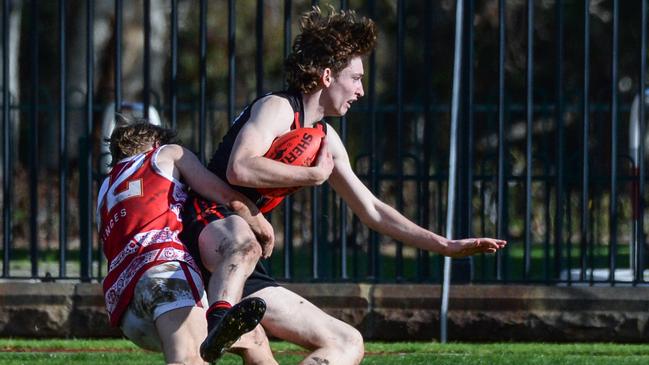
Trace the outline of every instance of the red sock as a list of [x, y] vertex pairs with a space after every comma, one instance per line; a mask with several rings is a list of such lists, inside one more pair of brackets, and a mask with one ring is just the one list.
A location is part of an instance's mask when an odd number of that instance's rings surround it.
[[206, 316], [209, 317], [212, 312], [219, 309], [230, 309], [232, 306], [229, 302], [225, 301], [217, 301], [211, 305], [206, 312]]

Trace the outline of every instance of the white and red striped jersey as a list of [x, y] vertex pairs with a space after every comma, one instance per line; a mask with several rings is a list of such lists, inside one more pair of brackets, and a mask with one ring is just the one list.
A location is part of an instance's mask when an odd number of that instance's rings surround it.
[[185, 262], [193, 268], [200, 272], [191, 256], [178, 237], [182, 229], [180, 211], [187, 195], [183, 184], [161, 170], [156, 163], [158, 154], [165, 146], [121, 160], [113, 168], [110, 174], [104, 181], [99, 192], [97, 210], [99, 235], [103, 242], [103, 249], [108, 262], [108, 273], [102, 284], [111, 325], [117, 326], [132, 297], [135, 285], [143, 272], [157, 264], [169, 261]]

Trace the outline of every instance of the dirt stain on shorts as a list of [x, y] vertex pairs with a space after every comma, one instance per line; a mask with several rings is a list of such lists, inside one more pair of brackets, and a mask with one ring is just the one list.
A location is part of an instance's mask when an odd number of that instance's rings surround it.
[[153, 311], [157, 306], [182, 300], [194, 300], [191, 287], [184, 277], [180, 278], [172, 278], [157, 277], [155, 276], [167, 272], [176, 272], [178, 268], [177, 264], [167, 263], [155, 266], [147, 271], [147, 275], [143, 275], [136, 285], [133, 298], [130, 304], [134, 314], [139, 317], [145, 319], [151, 319], [153, 315]]

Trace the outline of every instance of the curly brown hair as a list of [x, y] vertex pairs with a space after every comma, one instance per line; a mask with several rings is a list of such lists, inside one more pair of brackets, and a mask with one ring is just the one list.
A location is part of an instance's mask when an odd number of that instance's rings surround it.
[[115, 128], [108, 140], [110, 144], [110, 150], [112, 158], [112, 166], [121, 159], [135, 155], [144, 151], [157, 141], [160, 145], [174, 143], [178, 143], [176, 132], [170, 129], [151, 124], [145, 120], [139, 120], [132, 123], [123, 122]]
[[365, 55], [374, 49], [377, 36], [377, 28], [371, 19], [358, 16], [353, 10], [343, 11], [336, 11], [333, 7], [329, 7], [328, 15], [324, 13], [315, 5], [313, 9], [302, 16], [300, 23], [301, 34], [296, 37], [291, 52], [285, 61], [286, 78], [289, 89], [295, 90], [308, 94], [320, 88], [320, 77], [325, 68], [330, 68], [335, 75], [349, 65], [352, 58]]

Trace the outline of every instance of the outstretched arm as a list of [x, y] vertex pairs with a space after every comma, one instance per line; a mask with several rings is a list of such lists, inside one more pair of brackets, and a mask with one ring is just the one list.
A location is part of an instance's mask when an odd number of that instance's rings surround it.
[[455, 240], [449, 240], [444, 237], [423, 228], [408, 219], [393, 208], [379, 200], [360, 180], [352, 170], [347, 153], [339, 137], [335, 132], [333, 128], [329, 127], [327, 137], [334, 160], [334, 169], [329, 181], [332, 187], [343, 199], [362, 222], [372, 229], [380, 233], [391, 237], [408, 245], [452, 257], [462, 257], [482, 253], [493, 253], [507, 245], [505, 241], [491, 238], [474, 238]]

